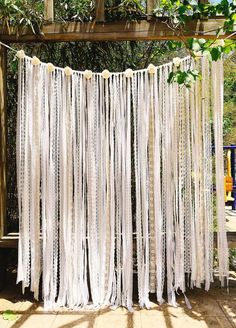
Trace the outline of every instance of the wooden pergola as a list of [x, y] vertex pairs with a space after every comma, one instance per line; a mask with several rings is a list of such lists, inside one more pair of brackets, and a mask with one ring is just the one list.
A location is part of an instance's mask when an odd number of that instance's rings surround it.
[[[16, 33], [10, 34], [2, 30], [0, 24], [0, 41], [7, 43], [44, 42], [79, 41], [122, 41], [133, 40], [137, 41], [150, 40], [179, 40], [178, 36], [166, 23], [168, 18], [154, 18], [152, 15], [153, 10], [158, 4], [159, 0], [147, 0], [147, 19], [139, 21], [130, 21], [106, 22], [104, 11], [104, 0], [96, 0], [96, 17], [93, 22], [81, 23], [77, 22], [59, 23], [54, 21], [54, 0], [44, 0], [45, 6], [45, 10], [44, 14], [45, 22], [42, 28], [42, 35], [34, 35], [30, 29], [24, 29], [19, 37]], [[6, 114], [7, 92], [6, 83], [7, 61], [7, 49], [0, 45], [0, 248], [8, 248], [17, 247], [18, 234], [7, 233], [6, 228], [6, 201], [7, 195], [6, 168], [6, 151], [7, 147], [6, 142]], [[201, 19], [193, 20], [187, 24], [183, 38], [192, 38], [190, 37], [213, 39], [215, 36], [215, 31], [224, 24], [224, 17], [217, 17], [209, 19]], [[234, 235], [232, 232], [228, 237], [230, 247], [236, 246]], [[205, 0], [199, 0], [202, 2], [208, 2]], [[0, 251], [0, 262], [2, 256]]]
[[[105, 11], [104, 0], [96, 0], [95, 17], [94, 21], [85, 23], [77, 22], [58, 23], [54, 21], [54, 0], [44, 0], [44, 16], [45, 22], [41, 30], [42, 34], [38, 35], [33, 34], [30, 28], [23, 30], [20, 36], [2, 31], [0, 26], [0, 40], [6, 42], [39, 42], [84, 41], [121, 41], [134, 40], [138, 41], [147, 40], [172, 40], [179, 39], [175, 31], [168, 27], [168, 18], [159, 17], [155, 18], [153, 15], [153, 9], [157, 7], [160, 0], [146, 0], [146, 20], [134, 21], [105, 22]], [[224, 24], [224, 17], [215, 17], [217, 18], [191, 20], [186, 27], [185, 38], [189, 38], [194, 37], [199, 38], [203, 37], [207, 39], [214, 38], [216, 30]], [[199, 0], [204, 4], [208, 0]]]

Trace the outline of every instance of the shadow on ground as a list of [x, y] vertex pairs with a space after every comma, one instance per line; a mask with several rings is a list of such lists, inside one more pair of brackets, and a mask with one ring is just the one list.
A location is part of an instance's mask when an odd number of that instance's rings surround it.
[[[76, 327], [83, 328], [149, 328], [197, 328], [203, 327], [220, 328], [236, 327], [236, 274], [232, 272], [230, 277], [229, 286], [229, 294], [226, 288], [221, 288], [218, 282], [216, 281], [209, 292], [199, 289], [188, 290], [187, 295], [193, 308], [189, 310], [185, 303], [183, 295], [178, 295], [177, 299], [179, 306], [175, 308], [165, 303], [160, 307], [155, 301], [155, 295], [151, 295], [152, 305], [151, 310], [141, 309], [135, 304], [132, 314], [122, 307], [115, 310], [108, 308], [99, 309], [94, 311], [90, 310], [79, 310], [75, 311], [64, 309], [60, 309], [54, 312], [45, 312], [42, 303], [34, 301], [31, 293], [28, 290], [25, 295], [22, 295], [20, 286], [16, 286], [14, 280], [10, 279], [4, 290], [0, 294], [0, 328], [16, 328], [20, 327], [27, 328], [72, 328]], [[17, 321], [7, 321], [3, 319], [2, 314], [7, 310], [11, 310], [18, 315]]]

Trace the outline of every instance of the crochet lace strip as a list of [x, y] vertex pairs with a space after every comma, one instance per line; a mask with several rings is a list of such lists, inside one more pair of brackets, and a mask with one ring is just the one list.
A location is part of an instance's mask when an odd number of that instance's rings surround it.
[[[159, 304], [166, 300], [176, 307], [176, 292], [185, 292], [187, 287], [201, 287], [203, 282], [207, 291], [213, 279], [213, 197], [216, 197], [217, 211], [217, 245], [219, 264], [219, 275], [222, 285], [228, 276], [228, 255], [224, 211], [223, 160], [223, 65], [221, 61], [211, 63], [204, 57], [197, 61], [187, 58], [181, 59], [180, 70], [197, 69], [202, 75], [189, 89], [181, 85], [168, 83], [167, 78], [174, 68], [172, 63], [149, 69], [130, 72], [112, 73], [105, 79], [101, 73], [93, 73], [89, 79], [83, 72], [73, 71], [71, 75], [66, 75], [64, 70], [58, 67], [51, 73], [44, 62], [33, 66], [31, 57], [19, 58], [17, 129], [17, 178], [19, 215], [18, 282], [22, 280], [22, 288], [30, 287], [38, 299], [40, 279], [42, 275], [42, 293], [46, 309], [55, 309], [59, 306], [65, 306], [72, 309], [80, 307], [125, 306], [131, 311], [133, 304], [133, 281], [137, 275], [138, 302], [141, 307], [150, 308], [149, 293], [155, 293]], [[213, 140], [215, 144], [216, 196], [213, 190], [213, 169], [212, 144]], [[213, 116], [214, 139], [211, 130], [211, 120]], [[163, 292], [166, 284], [167, 292]]]

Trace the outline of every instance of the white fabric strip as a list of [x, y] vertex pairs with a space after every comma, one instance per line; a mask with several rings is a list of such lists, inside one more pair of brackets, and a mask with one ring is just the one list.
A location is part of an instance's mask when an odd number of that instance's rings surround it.
[[[149, 293], [155, 293], [159, 304], [165, 300], [177, 307], [176, 294], [183, 291], [187, 307], [191, 306], [185, 294], [187, 287], [201, 287], [203, 282], [207, 291], [213, 279], [213, 188], [212, 141], [215, 145], [219, 275], [222, 285], [228, 276], [228, 255], [224, 211], [222, 127], [223, 121], [223, 62], [209, 63], [205, 57], [196, 62], [188, 57], [181, 60], [180, 69], [185, 70], [190, 68], [199, 70], [203, 78], [195, 82], [190, 89], [167, 81], [169, 74], [175, 68], [172, 63], [144, 70], [115, 73], [88, 73], [56, 68], [51, 71], [45, 63], [34, 64], [30, 58], [19, 59], [19, 81], [17, 123], [17, 178], [19, 209], [19, 249], [17, 282], [22, 281], [22, 288], [30, 287], [38, 299], [40, 278], [42, 273], [42, 293], [46, 309], [56, 310], [59, 305], [74, 309], [81, 307], [123, 306], [132, 311], [134, 278], [137, 271], [139, 306], [150, 308]], [[211, 133], [211, 116], [214, 122], [214, 139]], [[167, 294], [163, 293], [166, 282]]]
[[214, 130], [215, 152], [216, 180], [216, 197], [218, 233], [217, 234], [218, 257], [219, 261], [219, 276], [221, 281], [222, 287], [224, 284], [224, 280], [228, 278], [228, 253], [226, 231], [226, 225], [224, 203], [224, 175], [223, 152], [223, 85], [223, 64], [221, 59], [218, 63], [212, 62], [211, 68], [212, 70], [212, 105], [214, 110], [213, 113]]

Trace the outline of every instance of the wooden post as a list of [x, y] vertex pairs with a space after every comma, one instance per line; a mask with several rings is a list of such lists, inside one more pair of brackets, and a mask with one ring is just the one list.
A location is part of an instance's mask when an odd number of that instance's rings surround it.
[[7, 87], [6, 81], [7, 61], [7, 49], [0, 44], [0, 239], [6, 232], [6, 198], [7, 194], [6, 177], [6, 161], [7, 157], [6, 144], [6, 95], [7, 95], [6, 91]]
[[160, 0], [147, 0], [147, 13], [148, 17], [146, 18], [151, 19], [152, 19], [153, 11], [154, 9], [160, 5]]
[[46, 21], [53, 22], [54, 20], [54, 0], [44, 0], [44, 18]]
[[0, 252], [0, 291], [6, 288], [7, 276], [7, 271], [8, 257], [9, 249], [2, 249], [1, 247]]
[[105, 13], [104, 0], [96, 0], [95, 3], [96, 17], [96, 21], [99, 22], [104, 22], [105, 18]]

